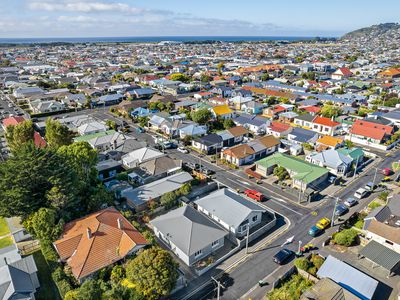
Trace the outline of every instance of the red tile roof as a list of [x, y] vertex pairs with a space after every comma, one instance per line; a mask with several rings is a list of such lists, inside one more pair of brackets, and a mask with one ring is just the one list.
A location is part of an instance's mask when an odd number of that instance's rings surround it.
[[363, 120], [355, 120], [357, 121], [354, 124], [354, 125], [358, 125], [372, 129], [377, 129], [382, 130], [387, 134], [389, 135], [393, 133], [394, 129], [394, 127], [392, 126], [379, 124]]
[[306, 107], [302, 107], [301, 109], [309, 112], [316, 113], [320, 112], [321, 110], [321, 108], [316, 106], [308, 106]]
[[313, 121], [313, 123], [319, 124], [324, 126], [333, 127], [340, 125], [340, 123], [332, 120], [328, 118], [324, 117], [316, 116]]
[[25, 121], [25, 118], [21, 116], [14, 116], [16, 117], [11, 117], [4, 119], [2, 123], [5, 128], [11, 125], [15, 126], [16, 125]]
[[376, 129], [367, 127], [357, 124], [353, 124], [353, 125], [350, 130], [350, 133], [353, 134], [370, 138], [378, 140], [382, 140], [383, 139], [385, 135], [385, 131], [377, 128]]
[[354, 74], [348, 69], [349, 68], [343, 67], [335, 71], [335, 74], [340, 74], [340, 73], [344, 75], [342, 76], [350, 76]]
[[278, 132], [282, 132], [287, 131], [291, 127], [290, 125], [278, 122], [272, 122], [270, 126], [268, 127], [273, 131]]
[[[148, 244], [147, 240], [138, 232], [126, 218], [113, 207], [96, 212], [80, 219], [75, 220], [65, 225], [62, 238], [56, 241], [54, 245], [61, 259], [66, 261], [71, 268], [73, 275], [78, 279], [83, 278], [127, 256], [136, 247], [144, 246]], [[120, 229], [118, 222], [122, 225]]]

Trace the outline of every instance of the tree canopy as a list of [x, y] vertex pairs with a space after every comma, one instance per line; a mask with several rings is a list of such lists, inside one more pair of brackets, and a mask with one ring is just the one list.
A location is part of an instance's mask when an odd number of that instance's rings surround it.
[[185, 82], [185, 83], [190, 81], [190, 77], [187, 76], [187, 75], [180, 73], [175, 73], [170, 76], [170, 79], [174, 81], [178, 81]]
[[126, 276], [135, 286], [138, 292], [139, 292], [147, 299], [151, 300], [167, 296], [175, 286], [178, 277], [177, 268], [177, 264], [173, 259], [170, 253], [158, 247], [154, 247], [143, 251], [134, 259], [128, 262], [126, 269]]
[[72, 143], [72, 140], [74, 136], [73, 132], [70, 131], [69, 128], [64, 125], [62, 125], [59, 121], [48, 118], [46, 121], [46, 132], [45, 137], [47, 142], [50, 147], [55, 147], [53, 148], [57, 149], [62, 146], [69, 145]]
[[9, 125], [6, 130], [6, 134], [5, 134], [8, 146], [10, 147], [11, 151], [14, 151], [23, 145], [28, 143], [32, 143], [33, 145], [34, 134], [34, 130], [32, 121], [28, 120], [23, 122], [16, 125]]
[[342, 111], [341, 108], [333, 105], [331, 105], [327, 104], [323, 106], [321, 110], [321, 115], [324, 117], [330, 118], [332, 117], [336, 117], [340, 115]]
[[201, 125], [203, 125], [205, 124], [211, 119], [212, 115], [210, 111], [208, 109], [204, 108], [196, 111], [194, 111], [191, 113], [191, 117], [193, 121]]

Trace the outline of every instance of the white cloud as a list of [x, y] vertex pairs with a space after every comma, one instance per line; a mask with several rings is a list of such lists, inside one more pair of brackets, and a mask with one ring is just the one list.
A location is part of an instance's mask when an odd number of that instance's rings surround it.
[[92, 17], [79, 15], [80, 16], [61, 16], [57, 17], [57, 21], [62, 22], [79, 22], [83, 23], [88, 22], [95, 22], [99, 20], [97, 19]]

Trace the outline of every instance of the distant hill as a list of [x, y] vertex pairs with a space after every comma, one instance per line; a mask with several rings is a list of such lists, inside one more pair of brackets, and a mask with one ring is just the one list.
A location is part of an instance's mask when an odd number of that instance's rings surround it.
[[385, 42], [396, 39], [400, 38], [400, 24], [396, 23], [385, 23], [383, 24], [375, 25], [368, 27], [359, 29], [348, 33], [344, 35], [341, 39], [342, 41], [359, 42], [364, 42], [368, 41], [381, 42], [379, 41]]

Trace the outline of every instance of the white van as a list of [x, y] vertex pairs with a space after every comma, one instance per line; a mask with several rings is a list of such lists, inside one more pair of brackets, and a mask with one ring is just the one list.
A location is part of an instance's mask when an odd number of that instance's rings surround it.
[[358, 199], [361, 199], [366, 196], [368, 192], [367, 190], [363, 188], [359, 188], [354, 194], [354, 197]]

